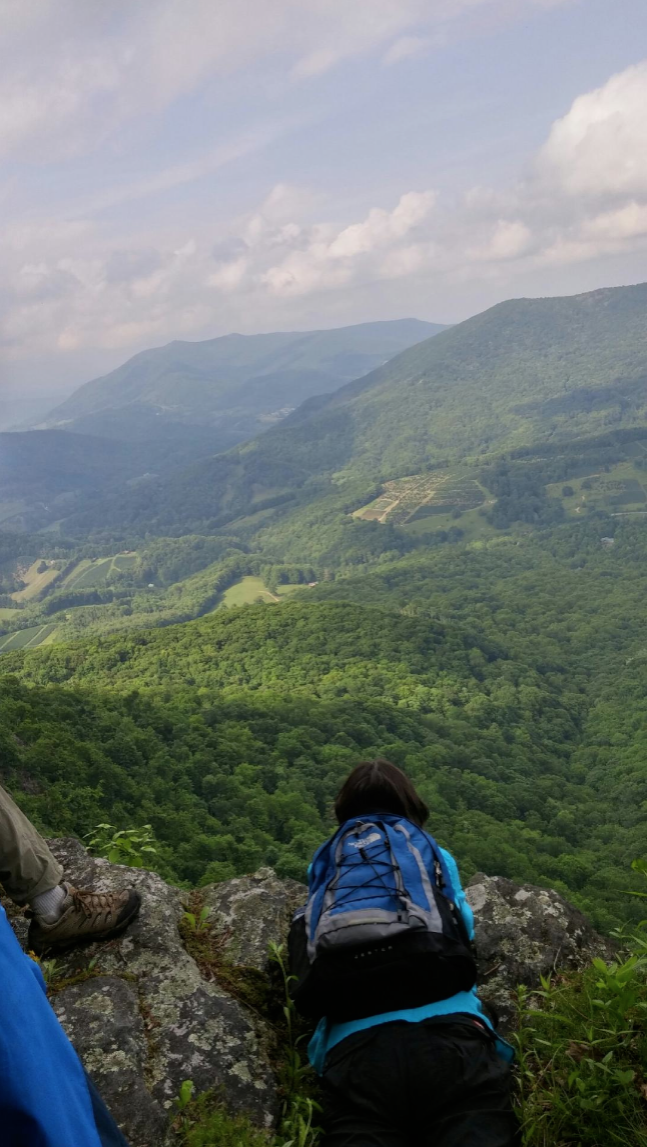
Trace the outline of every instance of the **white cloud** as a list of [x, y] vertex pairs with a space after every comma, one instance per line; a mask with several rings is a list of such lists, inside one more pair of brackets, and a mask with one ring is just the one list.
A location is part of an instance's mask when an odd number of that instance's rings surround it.
[[554, 189], [573, 196], [601, 197], [611, 195], [647, 195], [647, 60], [610, 78], [603, 86], [576, 99], [568, 113], [554, 124], [547, 141], [539, 153], [537, 164], [540, 177]]
[[527, 253], [532, 243], [532, 231], [523, 221], [499, 219], [492, 229], [491, 233], [483, 244], [474, 248], [469, 254], [477, 261], [495, 262], [512, 260], [521, 257]]
[[[109, 224], [95, 216], [76, 220], [25, 218], [6, 223], [0, 234], [0, 347], [5, 357], [79, 353], [93, 348], [131, 353], [145, 345], [180, 337], [203, 337], [215, 330], [293, 327], [301, 315], [313, 326], [325, 315], [341, 323], [356, 318], [347, 308], [349, 298], [406, 299], [409, 313], [417, 310], [422, 287], [433, 282], [442, 303], [444, 286], [495, 280], [508, 295], [525, 275], [647, 249], [647, 127], [642, 110], [647, 104], [647, 62], [627, 69], [596, 90], [579, 96], [551, 129], [524, 177], [504, 187], [477, 186], [454, 198], [406, 186], [392, 198], [377, 192], [354, 208], [343, 208], [314, 189], [279, 180], [255, 209], [219, 219], [178, 217], [160, 234], [156, 224], [121, 228], [118, 211]], [[158, 186], [171, 187], [220, 166], [238, 153], [236, 143], [216, 145], [200, 162], [169, 167], [156, 176]], [[117, 205], [130, 197], [149, 194], [151, 183], [133, 183], [100, 193], [90, 204]], [[400, 5], [379, 0], [381, 48], [403, 41], [392, 31]], [[351, 29], [353, 50], [360, 51], [362, 21], [356, 13], [338, 27]], [[240, 149], [261, 147], [261, 127], [246, 135]], [[203, 6], [202, 34], [216, 6]], [[313, 0], [312, 13], [322, 16], [324, 0]], [[178, 64], [173, 85], [181, 85], [184, 65]], [[90, 13], [78, 34], [94, 29]], [[289, 10], [288, 0], [276, 0], [281, 12]], [[249, 16], [253, 0], [240, 0]], [[364, 0], [357, 0], [357, 11], [366, 15]], [[380, 296], [380, 283], [395, 285]], [[408, 14], [420, 10], [402, 0]], [[118, 0], [113, 0], [112, 13], [122, 12]], [[433, 4], [437, 16], [444, 5]]]
[[596, 238], [614, 241], [623, 241], [642, 236], [647, 234], [647, 203], [640, 204], [633, 201], [615, 210], [604, 212], [584, 222], [582, 226], [583, 234]]
[[[383, 260], [383, 252], [387, 251], [394, 269], [393, 251], [420, 225], [426, 220], [433, 208], [434, 196], [431, 191], [421, 192], [409, 192], [403, 195], [394, 209], [390, 212], [382, 208], [372, 208], [364, 220], [350, 225], [336, 232], [331, 228], [322, 226], [309, 234], [300, 249], [292, 251], [262, 274], [261, 280], [272, 293], [283, 295], [297, 295], [346, 285], [369, 270], [383, 277], [385, 267], [390, 265]], [[399, 270], [393, 276], [397, 277], [403, 272]]]

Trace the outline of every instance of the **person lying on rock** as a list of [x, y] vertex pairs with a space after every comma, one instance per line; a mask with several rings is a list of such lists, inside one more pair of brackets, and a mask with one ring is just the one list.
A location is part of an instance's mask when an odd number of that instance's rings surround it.
[[125, 889], [110, 893], [96, 893], [77, 889], [63, 880], [63, 870], [50, 851], [46, 843], [5, 790], [0, 787], [0, 881], [7, 895], [19, 906], [29, 905], [31, 920], [28, 936], [28, 946], [37, 955], [51, 951], [62, 951], [80, 942], [107, 940], [119, 935], [136, 916], [141, 905], [141, 895], [134, 889]]
[[317, 851], [310, 867], [308, 904], [295, 914], [289, 937], [290, 965], [296, 979], [294, 1002], [303, 1015], [320, 1020], [308, 1049], [311, 1062], [323, 1079], [325, 1147], [422, 1147], [512, 1147], [520, 1142], [518, 1124], [512, 1108], [510, 1065], [513, 1049], [497, 1034], [477, 994], [473, 915], [462, 888], [455, 859], [423, 830], [429, 810], [406, 775], [389, 761], [379, 759], [358, 764], [341, 788], [334, 806], [340, 830]]

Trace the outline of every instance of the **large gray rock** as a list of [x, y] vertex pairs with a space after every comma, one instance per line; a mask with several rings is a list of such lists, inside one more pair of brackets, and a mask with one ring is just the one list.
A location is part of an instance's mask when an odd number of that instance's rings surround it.
[[[276, 1108], [275, 1081], [265, 1052], [262, 1026], [214, 981], [207, 982], [183, 945], [178, 929], [186, 895], [169, 886], [155, 873], [124, 867], [89, 857], [78, 840], [49, 841], [69, 880], [78, 887], [107, 892], [125, 886], [137, 886], [144, 894], [140, 915], [119, 940], [76, 950], [58, 966], [51, 999], [58, 1016], [105, 1099], [133, 1147], [155, 1147], [164, 1142], [171, 1107], [183, 1081], [191, 1078], [197, 1092], [219, 1087], [230, 1109], [244, 1111], [261, 1125], [271, 1126]], [[61, 974], [80, 981], [56, 990]]]
[[271, 868], [262, 868], [255, 874], [208, 886], [201, 890], [204, 895], [204, 903], [210, 910], [210, 918], [221, 931], [227, 935], [227, 954], [232, 963], [266, 971], [268, 962], [268, 950], [271, 943], [280, 944], [285, 941], [290, 922], [295, 909], [304, 904], [307, 896], [307, 887], [292, 880], [281, 881]]
[[511, 1029], [514, 1013], [514, 998], [517, 986], [523, 984], [531, 988], [540, 987], [540, 976], [550, 976], [555, 970], [581, 969], [595, 956], [611, 958], [613, 946], [594, 931], [586, 917], [557, 893], [529, 885], [520, 886], [504, 878], [476, 874], [466, 889], [466, 895], [475, 916], [475, 939], [479, 962], [479, 995], [496, 1009], [502, 1031]]

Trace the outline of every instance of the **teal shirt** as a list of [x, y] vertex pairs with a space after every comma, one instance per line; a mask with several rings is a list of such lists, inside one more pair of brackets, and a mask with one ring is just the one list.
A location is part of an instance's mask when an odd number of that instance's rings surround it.
[[[344, 1023], [332, 1023], [325, 1018], [320, 1021], [308, 1046], [308, 1054], [310, 1062], [319, 1075], [323, 1073], [326, 1056], [331, 1049], [349, 1036], [376, 1026], [397, 1021], [416, 1023], [430, 1018], [459, 1013], [473, 1015], [494, 1032], [491, 1022], [485, 1013], [475, 986], [469, 991], [464, 991], [445, 999], [416, 1008], [384, 1013]], [[453, 857], [448, 851], [441, 849], [442, 856], [448, 870], [456, 895], [456, 903], [465, 924], [470, 941], [474, 936], [474, 920], [472, 911], [461, 884], [457, 865]], [[495, 1032], [499, 1054], [508, 1061], [512, 1060], [514, 1053], [512, 1047]]]

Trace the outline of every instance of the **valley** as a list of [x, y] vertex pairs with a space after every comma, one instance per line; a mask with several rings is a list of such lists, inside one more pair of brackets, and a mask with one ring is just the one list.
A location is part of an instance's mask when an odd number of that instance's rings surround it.
[[[0, 533], [0, 665], [4, 720], [13, 720], [20, 742], [7, 756], [11, 775], [33, 777], [36, 790], [20, 798], [39, 824], [82, 834], [107, 817], [121, 824], [151, 823], [159, 848], [159, 866], [168, 878], [200, 883], [270, 864], [282, 875], [301, 879], [312, 850], [328, 826], [334, 788], [352, 760], [381, 752], [408, 769], [433, 808], [438, 836], [453, 843], [466, 875], [478, 869], [563, 890], [604, 929], [632, 916], [630, 863], [642, 850], [647, 779], [640, 751], [647, 633], [644, 609], [647, 544], [647, 417], [638, 385], [611, 381], [615, 367], [596, 360], [592, 348], [601, 332], [633, 366], [634, 379], [646, 368], [638, 319], [647, 317], [647, 291], [622, 288], [581, 299], [528, 303], [503, 305], [405, 351], [384, 367], [304, 405], [250, 441], [188, 467], [101, 492], [47, 529]], [[579, 342], [569, 349], [569, 394], [557, 367], [574, 313], [581, 317]], [[489, 398], [475, 405], [472, 363], [486, 363], [478, 382]]]

